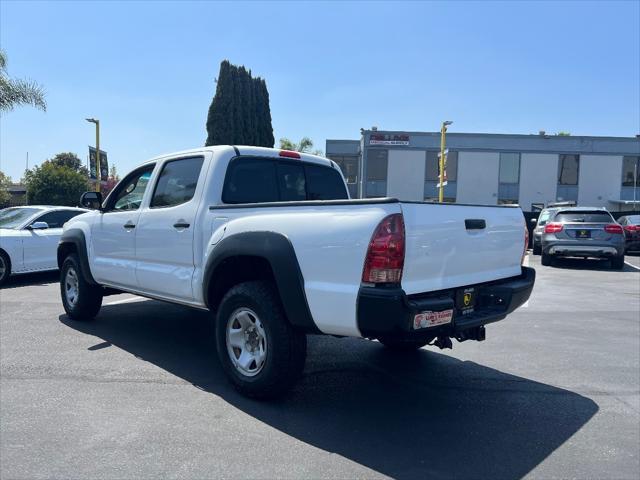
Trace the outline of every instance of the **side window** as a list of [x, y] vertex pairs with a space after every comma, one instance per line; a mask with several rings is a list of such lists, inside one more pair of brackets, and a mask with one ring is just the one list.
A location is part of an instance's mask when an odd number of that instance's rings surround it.
[[222, 201], [229, 204], [244, 203], [273, 202], [278, 200], [278, 191], [276, 181], [276, 166], [274, 162], [270, 160], [259, 158], [237, 158], [230, 163], [226, 174], [222, 197]]
[[302, 163], [295, 164], [279, 162], [278, 167], [278, 177], [280, 197], [279, 197], [281, 201], [302, 201], [306, 200], [306, 185], [304, 169]]
[[540, 214], [537, 225], [539, 226], [543, 226], [548, 222], [551, 215], [551, 211], [544, 211]]
[[154, 165], [150, 165], [133, 173], [127, 177], [117, 185], [114, 191], [109, 198], [109, 203], [106, 210], [121, 211], [126, 211], [137, 210], [140, 206], [145, 191], [148, 185]]
[[168, 161], [163, 167], [154, 192], [151, 202], [150, 207], [155, 208], [167, 207], [179, 205], [188, 202], [193, 198], [204, 159], [203, 157], [188, 158]]
[[65, 223], [72, 218], [84, 212], [81, 211], [66, 210], [58, 210], [60, 211], [55, 211], [44, 214], [36, 219], [31, 223], [38, 222], [46, 222], [50, 228], [62, 228]]
[[307, 200], [329, 200], [346, 199], [348, 198], [344, 183], [341, 176], [338, 171], [332, 168], [306, 164], [305, 169], [307, 185]]

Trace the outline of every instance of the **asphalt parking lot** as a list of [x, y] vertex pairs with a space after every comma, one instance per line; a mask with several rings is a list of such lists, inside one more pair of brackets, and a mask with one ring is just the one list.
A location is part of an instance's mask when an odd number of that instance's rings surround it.
[[530, 264], [538, 270], [538, 280], [531, 301], [505, 321], [487, 327], [487, 341], [455, 343], [453, 350], [424, 349], [412, 355], [394, 356], [376, 342], [311, 336], [304, 378], [289, 397], [274, 403], [259, 403], [241, 397], [225, 382], [214, 351], [206, 313], [126, 295], [107, 297], [98, 319], [90, 324], [69, 321], [60, 305], [56, 273], [16, 277], [0, 293], [0, 477], [4, 479], [51, 478], [372, 478], [636, 478], [640, 467], [640, 257], [630, 257], [623, 271], [610, 271], [606, 262], [566, 260], [553, 267], [540, 267], [539, 257], [530, 257]]

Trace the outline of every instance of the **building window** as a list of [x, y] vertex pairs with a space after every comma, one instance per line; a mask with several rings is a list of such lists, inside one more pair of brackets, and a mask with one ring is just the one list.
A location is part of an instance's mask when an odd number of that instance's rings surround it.
[[579, 171], [579, 155], [559, 155], [558, 176], [558, 185], [578, 185]]
[[559, 156], [558, 171], [557, 201], [570, 201], [577, 202], [578, 198], [579, 163], [579, 155], [567, 154], [562, 154]]
[[629, 187], [640, 186], [640, 156], [623, 156], [622, 186]]
[[366, 175], [366, 197], [382, 197], [386, 195], [387, 185], [388, 151], [385, 149], [370, 149], [367, 154]]
[[520, 162], [520, 153], [500, 153], [499, 166], [499, 183], [506, 184], [519, 184]]
[[[439, 151], [433, 151], [431, 150], [426, 152], [425, 185], [425, 189], [424, 196], [425, 200], [438, 200], [439, 193], [438, 188], [440, 167], [439, 162]], [[453, 203], [455, 202], [457, 190], [457, 186], [458, 151], [449, 151], [447, 156], [445, 169], [447, 185], [444, 188], [444, 193], [445, 201]]]
[[520, 153], [500, 153], [499, 164], [499, 177], [498, 200], [498, 204], [517, 204], [519, 197], [520, 160]]

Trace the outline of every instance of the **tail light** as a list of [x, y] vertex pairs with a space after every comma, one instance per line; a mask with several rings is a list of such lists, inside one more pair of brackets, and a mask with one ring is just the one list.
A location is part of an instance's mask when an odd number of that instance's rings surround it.
[[553, 223], [553, 222], [545, 225], [544, 233], [558, 233], [562, 231], [563, 229], [563, 224], [559, 223]]
[[605, 232], [615, 234], [621, 234], [623, 233], [623, 229], [621, 225], [617, 224], [609, 224], [604, 227]]
[[529, 232], [527, 227], [525, 223], [524, 232], [524, 246], [522, 255], [521, 260], [521, 265], [525, 263], [524, 262], [526, 255], [529, 243]]
[[625, 230], [629, 232], [635, 232], [640, 231], [640, 226], [634, 225], [627, 225], [623, 227], [624, 229]]
[[300, 159], [301, 157], [299, 153], [295, 151], [286, 150], [282, 150], [279, 152], [279, 156], [282, 157], [289, 158]]
[[404, 223], [402, 214], [393, 214], [384, 218], [378, 225], [370, 241], [364, 265], [362, 277], [362, 281], [368, 283], [399, 283], [401, 280], [405, 254], [405, 236]]

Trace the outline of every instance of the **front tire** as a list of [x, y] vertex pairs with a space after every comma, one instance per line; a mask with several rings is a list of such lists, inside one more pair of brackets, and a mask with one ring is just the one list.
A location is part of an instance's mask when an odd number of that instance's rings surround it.
[[8, 279], [11, 273], [11, 264], [10, 260], [8, 256], [5, 252], [0, 251], [0, 286], [2, 286]]
[[74, 253], [67, 256], [64, 261], [61, 270], [60, 284], [61, 296], [64, 309], [68, 316], [74, 320], [83, 321], [92, 320], [98, 313], [101, 307], [103, 297], [101, 287], [86, 282], [82, 273], [78, 256]]
[[616, 270], [622, 270], [624, 267], [624, 263], [625, 263], [624, 259], [624, 255], [619, 255], [621, 256], [612, 257], [610, 261], [611, 261], [611, 267]]
[[306, 335], [294, 329], [287, 320], [283, 311], [278, 297], [271, 286], [264, 282], [256, 281], [238, 284], [230, 289], [223, 298], [218, 309], [216, 321], [216, 343], [218, 355], [224, 371], [231, 382], [242, 394], [254, 398], [267, 399], [281, 396], [289, 390], [302, 374], [306, 357]]

